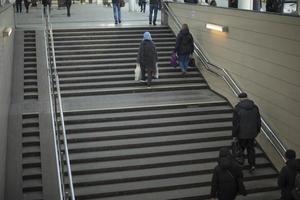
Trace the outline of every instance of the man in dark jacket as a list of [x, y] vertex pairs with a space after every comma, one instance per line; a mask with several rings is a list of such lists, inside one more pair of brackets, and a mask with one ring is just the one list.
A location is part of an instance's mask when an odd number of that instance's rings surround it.
[[137, 61], [140, 65], [142, 76], [141, 81], [144, 82], [145, 82], [145, 74], [147, 71], [147, 85], [150, 89], [153, 76], [157, 73], [156, 64], [158, 58], [156, 48], [154, 43], [152, 40], [151, 35], [149, 32], [145, 32], [143, 36], [143, 39], [141, 43], [140, 44]]
[[287, 165], [282, 168], [278, 177], [278, 185], [281, 190], [281, 200], [294, 200], [294, 198], [292, 196], [292, 190], [294, 189], [295, 179], [297, 172], [300, 169], [297, 169], [297, 160], [295, 160], [296, 156], [296, 152], [293, 150], [287, 150], [285, 154], [286, 160], [287, 158], [286, 164]]
[[241, 169], [235, 162], [230, 153], [229, 149], [225, 148], [221, 148], [220, 151], [219, 155], [218, 164], [214, 169], [212, 179], [211, 194], [211, 198], [218, 198], [218, 200], [234, 200], [238, 193], [245, 195], [246, 195], [246, 191], [243, 182], [243, 174]]
[[[149, 23], [151, 26], [152, 22], [154, 26], [155, 24], [156, 26], [156, 22], [158, 9], [160, 9], [161, 5], [161, 0], [150, 0], [149, 5], [149, 11], [150, 9], [149, 18]], [[153, 14], [154, 11], [154, 16]]]
[[248, 162], [250, 166], [250, 172], [253, 172], [255, 169], [255, 154], [254, 143], [255, 138], [258, 134], [260, 131], [261, 126], [261, 122], [259, 110], [252, 100], [247, 99], [247, 94], [245, 93], [241, 93], [240, 95], [239, 93], [240, 102], [235, 106], [233, 114], [233, 127], [232, 136], [236, 139], [237, 139], [243, 151], [247, 148]]

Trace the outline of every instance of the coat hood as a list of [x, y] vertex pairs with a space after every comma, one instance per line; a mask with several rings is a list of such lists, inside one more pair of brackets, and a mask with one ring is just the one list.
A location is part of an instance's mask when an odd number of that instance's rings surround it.
[[227, 157], [221, 157], [221, 159], [220, 157], [218, 161], [220, 168], [226, 170], [230, 168], [231, 164], [231, 160]]
[[240, 107], [246, 109], [246, 110], [250, 110], [254, 108], [254, 106], [255, 106], [253, 101], [248, 99], [244, 99], [246, 100], [242, 100], [239, 104]]
[[219, 152], [219, 158], [223, 157], [227, 157], [231, 156], [230, 150], [229, 149], [224, 147], [225, 148], [221, 148]]
[[181, 32], [181, 34], [185, 35], [189, 34], [189, 30], [187, 29], [183, 29], [179, 32]]
[[149, 32], [145, 32], [143, 35], [143, 40], [152, 40], [151, 34]]

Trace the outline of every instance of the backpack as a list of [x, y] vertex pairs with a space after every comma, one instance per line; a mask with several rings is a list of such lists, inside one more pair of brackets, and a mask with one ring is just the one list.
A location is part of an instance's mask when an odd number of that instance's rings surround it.
[[292, 193], [292, 194], [295, 200], [300, 200], [300, 174], [298, 171], [297, 174], [295, 178], [294, 190], [293, 188]]

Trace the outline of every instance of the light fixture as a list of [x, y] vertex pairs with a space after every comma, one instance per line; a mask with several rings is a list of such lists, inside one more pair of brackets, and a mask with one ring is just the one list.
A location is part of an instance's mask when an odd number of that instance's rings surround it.
[[228, 27], [220, 25], [213, 24], [207, 23], [206, 26], [207, 29], [209, 29], [221, 32], [228, 32]]
[[12, 28], [10, 27], [6, 27], [5, 29], [4, 27], [3, 33], [3, 37], [9, 37], [10, 36], [12, 32]]

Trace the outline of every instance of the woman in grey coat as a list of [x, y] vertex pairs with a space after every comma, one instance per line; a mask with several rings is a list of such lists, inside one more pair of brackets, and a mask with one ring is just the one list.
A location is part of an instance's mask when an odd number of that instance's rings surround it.
[[148, 88], [151, 87], [151, 83], [152, 79], [156, 72], [157, 53], [155, 45], [153, 41], [152, 40], [151, 35], [149, 32], [145, 32], [143, 36], [143, 39], [141, 43], [140, 42], [140, 46], [138, 54], [138, 58], [137, 60], [140, 65], [142, 74], [142, 78], [141, 81], [144, 82], [145, 82], [145, 74], [147, 71], [147, 84]]

